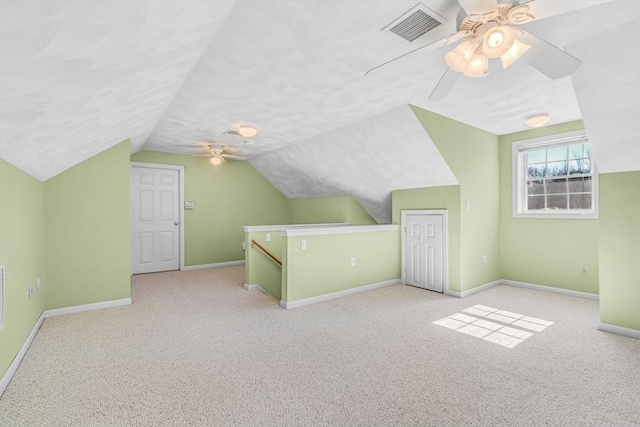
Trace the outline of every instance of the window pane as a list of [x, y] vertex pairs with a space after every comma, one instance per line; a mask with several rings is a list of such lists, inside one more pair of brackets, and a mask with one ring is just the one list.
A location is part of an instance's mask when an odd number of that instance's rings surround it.
[[547, 185], [547, 194], [567, 193], [567, 190], [566, 179], [551, 179], [546, 181]]
[[569, 193], [579, 193], [583, 192], [590, 193], [591, 191], [591, 177], [581, 177], [577, 178], [569, 178]]
[[543, 164], [539, 164], [529, 165], [528, 170], [528, 177], [530, 178], [534, 178], [541, 177], [545, 176], [546, 170], [546, 164], [542, 163]]
[[527, 199], [527, 209], [530, 210], [544, 210], [545, 208], [544, 196], [529, 196]]
[[569, 161], [569, 174], [584, 174], [589, 172], [589, 159], [577, 159]]
[[544, 181], [529, 181], [527, 187], [527, 193], [528, 195], [533, 194], [544, 194]]
[[567, 162], [551, 162], [553, 163], [548, 163], [546, 174], [546, 176], [560, 176], [567, 175]]
[[570, 209], [591, 209], [591, 194], [572, 194], [569, 199], [570, 203]]
[[547, 162], [549, 162], [567, 160], [567, 147], [565, 146], [563, 147], [553, 148], [547, 149]]
[[549, 209], [567, 209], [567, 196], [565, 195], [555, 195], [551, 196], [548, 196], [547, 200], [547, 204]]
[[590, 147], [589, 143], [583, 143], [584, 155], [584, 157], [591, 158], [591, 154]]
[[546, 150], [542, 149], [542, 150], [529, 151], [527, 154], [527, 162], [528, 164], [537, 163], [544, 163], [546, 160], [545, 154]]
[[584, 149], [583, 145], [585, 144], [579, 143], [581, 144], [576, 144], [568, 146], [569, 155], [569, 159], [578, 159], [583, 158], [585, 157], [584, 153]]

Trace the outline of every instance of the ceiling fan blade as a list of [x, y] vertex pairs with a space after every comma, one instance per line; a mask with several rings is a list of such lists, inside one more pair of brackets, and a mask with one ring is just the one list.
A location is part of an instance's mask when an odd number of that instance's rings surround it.
[[498, 4], [497, 0], [458, 0], [459, 4], [463, 8], [467, 15], [480, 15], [497, 10], [497, 6]]
[[423, 49], [429, 51], [454, 42], [459, 40], [466, 35], [464, 32], [456, 32], [448, 36], [427, 44], [426, 44], [396, 57], [378, 65], [368, 70], [364, 75], [365, 76], [374, 71], [382, 67], [414, 53]]
[[539, 20], [593, 6], [614, 1], [612, 0], [594, 0], [572, 1], [556, 1], [532, 0], [524, 3], [529, 7], [528, 13], [532, 15], [536, 21]]
[[440, 100], [447, 96], [462, 74], [452, 70], [451, 68], [447, 67], [447, 69], [440, 79], [438, 83], [429, 97], [429, 100], [434, 101]]
[[531, 66], [552, 79], [559, 79], [568, 76], [577, 70], [583, 62], [568, 53], [529, 32], [523, 30], [523, 34], [519, 38], [520, 41], [531, 46], [529, 50], [523, 57]]

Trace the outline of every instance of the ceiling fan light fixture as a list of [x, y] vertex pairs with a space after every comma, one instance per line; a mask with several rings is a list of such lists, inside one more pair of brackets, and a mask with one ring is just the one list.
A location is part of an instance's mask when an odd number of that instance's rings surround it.
[[541, 127], [547, 124], [550, 120], [549, 114], [545, 113], [539, 113], [541, 114], [537, 114], [531, 115], [526, 117], [525, 123], [530, 127], [534, 128]]
[[454, 49], [448, 52], [445, 56], [445, 61], [450, 68], [455, 71], [461, 73], [465, 71], [469, 64], [469, 62], [473, 55], [475, 48], [475, 43], [469, 40], [460, 44]]
[[500, 26], [496, 26], [491, 28], [484, 34], [482, 44], [482, 52], [489, 58], [497, 58], [505, 54], [512, 46], [516, 38], [516, 34], [512, 27], [504, 25]]
[[210, 160], [211, 164], [212, 164], [215, 166], [217, 166], [221, 164], [222, 163], [222, 159], [218, 156], [217, 155], [213, 155]]
[[505, 54], [500, 57], [503, 65], [503, 69], [507, 68], [520, 58], [523, 54], [527, 52], [531, 46], [516, 39], [511, 47]]
[[481, 77], [485, 77], [489, 73], [488, 68], [488, 60], [486, 56], [481, 54], [474, 54], [471, 59], [467, 68], [463, 71], [463, 75], [467, 77], [477, 78]]
[[248, 138], [254, 137], [257, 133], [258, 132], [255, 128], [248, 126], [242, 126], [238, 129], [238, 133], [243, 137]]

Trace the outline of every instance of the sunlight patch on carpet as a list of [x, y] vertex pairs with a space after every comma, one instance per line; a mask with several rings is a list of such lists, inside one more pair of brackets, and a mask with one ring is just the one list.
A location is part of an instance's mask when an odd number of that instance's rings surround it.
[[[533, 332], [542, 332], [549, 326], [553, 324], [553, 322], [478, 304], [462, 310], [463, 313], [456, 313], [439, 320], [432, 322], [434, 324], [472, 336], [508, 348], [513, 348], [535, 334]], [[483, 318], [474, 317], [469, 314], [482, 317]]]

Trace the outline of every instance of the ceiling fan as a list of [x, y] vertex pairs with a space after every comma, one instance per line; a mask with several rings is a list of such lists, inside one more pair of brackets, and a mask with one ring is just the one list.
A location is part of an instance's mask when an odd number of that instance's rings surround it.
[[220, 144], [212, 144], [206, 146], [208, 153], [204, 154], [199, 154], [196, 156], [205, 156], [210, 157], [210, 162], [214, 167], [216, 171], [218, 166], [226, 162], [227, 159], [238, 159], [240, 158], [230, 153], [225, 153], [226, 147]]
[[557, 47], [519, 27], [519, 25], [538, 19], [530, 11], [536, 4], [536, 0], [525, 2], [514, 0], [457, 0], [461, 7], [457, 15], [455, 33], [420, 47], [375, 67], [368, 71], [365, 75], [372, 71], [407, 55], [425, 48], [432, 49], [463, 40], [445, 55], [445, 61], [448, 67], [429, 97], [433, 101], [444, 98], [450, 91], [461, 76], [473, 78], [483, 77], [489, 74], [489, 63], [501, 62], [502, 68], [505, 69], [524, 56], [529, 65], [552, 79], [564, 78], [574, 72], [581, 66], [581, 61]]

